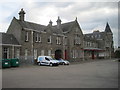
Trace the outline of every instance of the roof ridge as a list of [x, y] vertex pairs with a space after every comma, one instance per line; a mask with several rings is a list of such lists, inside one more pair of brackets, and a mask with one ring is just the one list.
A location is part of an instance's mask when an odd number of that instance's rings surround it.
[[[36, 23], [29, 21], [21, 21], [24, 22], [34, 24], [35, 24], [43, 26], [47, 26], [48, 25], [43, 25]], [[21, 20], [15, 19], [19, 21]]]
[[[61, 25], [67, 24], [75, 22], [76, 21], [71, 21], [63, 23]], [[53, 27], [57, 26], [58, 25], [54, 25]]]

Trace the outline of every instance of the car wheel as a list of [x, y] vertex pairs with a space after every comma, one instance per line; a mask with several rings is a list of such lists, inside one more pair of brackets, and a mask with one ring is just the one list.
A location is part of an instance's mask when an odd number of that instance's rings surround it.
[[62, 64], [65, 65], [65, 63]]
[[52, 63], [49, 64], [52, 68], [53, 64]]
[[38, 65], [41, 66], [41, 63], [39, 61]]

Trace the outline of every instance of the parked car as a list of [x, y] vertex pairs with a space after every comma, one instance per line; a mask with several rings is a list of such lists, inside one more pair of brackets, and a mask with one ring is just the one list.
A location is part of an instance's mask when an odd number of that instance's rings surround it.
[[69, 61], [61, 59], [58, 60], [60, 65], [69, 65], [71, 63]]
[[54, 65], [57, 66], [59, 65], [59, 61], [53, 59], [52, 57], [48, 56], [39, 56], [37, 60], [37, 64], [39, 65], [43, 65], [54, 66]]

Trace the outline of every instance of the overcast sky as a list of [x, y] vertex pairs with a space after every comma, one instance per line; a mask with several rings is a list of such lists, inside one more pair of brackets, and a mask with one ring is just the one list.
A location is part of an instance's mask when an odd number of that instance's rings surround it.
[[44, 25], [48, 25], [49, 21], [51, 20], [53, 21], [53, 25], [56, 25], [56, 21], [59, 15], [63, 23], [64, 23], [72, 21], [77, 17], [79, 23], [82, 30], [84, 34], [86, 33], [90, 33], [96, 30], [104, 31], [105, 29], [106, 23], [108, 22], [112, 30], [114, 39], [114, 46], [118, 46], [118, 5], [117, 0], [113, 2], [109, 2], [106, 0], [103, 1], [105, 2], [97, 2], [100, 0], [97, 0], [95, 3], [95, 0], [91, 0], [91, 2], [87, 2], [87, 0], [84, 1], [86, 2], [79, 2], [75, 0], [75, 2], [70, 2], [67, 0], [63, 0], [65, 1], [60, 0], [59, 2], [54, 2], [55, 0], [52, 2], [48, 2], [48, 0], [44, 0], [44, 2], [42, 2], [35, 0], [18, 0], [9, 2], [5, 0], [0, 2], [0, 11], [2, 12], [0, 15], [0, 32], [6, 32], [9, 25], [14, 16], [17, 18], [18, 18], [18, 13], [22, 7], [24, 9], [26, 13], [25, 18], [26, 21], [28, 21]]

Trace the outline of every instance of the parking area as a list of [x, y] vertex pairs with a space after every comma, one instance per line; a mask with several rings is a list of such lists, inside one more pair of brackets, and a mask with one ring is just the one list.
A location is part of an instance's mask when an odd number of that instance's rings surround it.
[[72, 64], [67, 66], [61, 65], [52, 67], [46, 66], [42, 66], [32, 65], [22, 66], [15, 68], [3, 69], [2, 72], [2, 87], [5, 88], [117, 88], [118, 86], [118, 62], [114, 60], [100, 60], [98, 61], [82, 63], [72, 63]]

